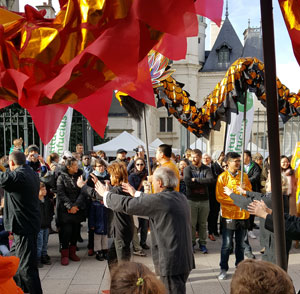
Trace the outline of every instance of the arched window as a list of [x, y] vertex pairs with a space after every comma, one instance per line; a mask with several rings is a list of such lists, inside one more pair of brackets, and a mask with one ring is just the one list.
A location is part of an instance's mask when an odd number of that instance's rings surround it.
[[222, 63], [222, 64], [226, 63], [226, 64], [230, 62], [230, 54], [232, 49], [225, 41], [223, 44], [216, 49], [218, 56], [218, 63]]
[[218, 55], [218, 62], [221, 63], [229, 63], [230, 59], [230, 52], [228, 47], [226, 46], [224, 46], [219, 50]]

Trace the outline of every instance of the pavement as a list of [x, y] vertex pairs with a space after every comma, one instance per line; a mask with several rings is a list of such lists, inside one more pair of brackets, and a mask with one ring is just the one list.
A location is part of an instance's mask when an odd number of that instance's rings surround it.
[[[109, 290], [109, 271], [106, 261], [100, 261], [96, 260], [95, 256], [88, 256], [87, 251], [87, 236], [86, 225], [84, 225], [82, 231], [83, 243], [77, 243], [80, 250], [76, 253], [81, 257], [81, 262], [72, 262], [67, 266], [60, 265], [60, 255], [58, 249], [58, 234], [50, 234], [48, 252], [52, 259], [52, 265], [45, 265], [39, 271], [44, 294], [98, 294], [102, 294], [102, 290]], [[187, 294], [197, 293], [216, 294], [230, 293], [230, 284], [232, 275], [235, 269], [234, 263], [235, 261], [235, 256], [231, 254], [229, 262], [229, 279], [221, 281], [218, 280], [221, 242], [221, 237], [217, 237], [215, 242], [208, 239], [207, 244], [208, 254], [203, 254], [196, 249], [195, 256], [196, 268], [190, 274], [187, 284]], [[288, 272], [294, 282], [296, 293], [300, 288], [300, 249], [295, 249], [293, 243], [293, 247], [290, 253], [289, 260], [289, 267]], [[147, 257], [132, 256], [132, 260], [143, 263], [154, 271], [150, 250], [147, 250]], [[250, 244], [257, 259], [261, 259], [259, 238], [255, 239], [250, 239]], [[259, 230], [254, 230], [255, 235], [259, 237]]]

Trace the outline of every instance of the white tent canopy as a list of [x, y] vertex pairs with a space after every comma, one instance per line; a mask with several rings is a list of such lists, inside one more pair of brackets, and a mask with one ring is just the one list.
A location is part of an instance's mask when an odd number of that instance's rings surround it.
[[[127, 156], [131, 156], [135, 155], [135, 151], [132, 150], [140, 145], [144, 146], [144, 147], [146, 151], [146, 147], [144, 142], [138, 138], [132, 135], [125, 131], [123, 133], [109, 141], [103, 144], [97, 145], [93, 147], [93, 150], [96, 151], [103, 150], [106, 154], [109, 157], [116, 156], [116, 151], [121, 148], [125, 149], [128, 153], [127, 152]], [[155, 156], [155, 148], [150, 146], [149, 145], [149, 150], [150, 156]]]
[[[158, 138], [156, 139], [151, 143], [149, 144], [149, 148], [152, 147], [155, 149], [156, 149], [161, 145], [165, 143]], [[175, 148], [172, 148], [172, 152], [176, 155], [181, 153], [180, 152], [179, 149]]]
[[194, 143], [190, 145], [190, 149], [198, 149], [202, 151], [202, 153], [206, 153], [207, 151], [207, 145], [205, 141], [206, 140], [202, 138], [198, 138]]
[[161, 144], [164, 144], [164, 142], [162, 141], [158, 138], [156, 139], [151, 143], [148, 145], [154, 148], [158, 148]]

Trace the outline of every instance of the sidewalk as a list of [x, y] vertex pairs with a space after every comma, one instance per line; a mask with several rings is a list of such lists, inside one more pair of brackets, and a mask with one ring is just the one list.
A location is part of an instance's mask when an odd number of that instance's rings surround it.
[[[45, 265], [40, 271], [40, 276], [42, 283], [44, 294], [93, 294], [102, 293], [102, 290], [109, 289], [109, 273], [106, 261], [97, 261], [94, 256], [90, 257], [87, 254], [87, 237], [85, 225], [82, 230], [83, 243], [77, 243], [80, 250], [77, 254], [82, 258], [80, 262], [70, 262], [69, 266], [60, 266], [60, 255], [58, 251], [58, 234], [50, 235], [48, 253], [52, 259], [52, 265], [49, 266]], [[187, 294], [195, 293], [216, 294], [230, 293], [230, 279], [221, 282], [217, 278], [219, 271], [219, 263], [221, 243], [221, 238], [217, 238], [215, 242], [208, 240], [207, 242], [208, 254], [203, 254], [198, 251], [195, 254], [196, 269], [191, 272], [187, 285]], [[291, 249], [289, 260], [289, 273], [294, 282], [296, 293], [300, 288], [300, 249]], [[139, 257], [133, 256], [132, 260], [143, 263], [153, 270], [153, 265], [149, 249], [147, 257]], [[256, 258], [261, 259], [259, 238], [255, 239], [249, 239]], [[229, 264], [230, 268], [229, 273], [230, 278], [234, 272], [234, 267], [235, 257], [231, 254]], [[254, 230], [255, 234], [259, 234], [259, 230]]]

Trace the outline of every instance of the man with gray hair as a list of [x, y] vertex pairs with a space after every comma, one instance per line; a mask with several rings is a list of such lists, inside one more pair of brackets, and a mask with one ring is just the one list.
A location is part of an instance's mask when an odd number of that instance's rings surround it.
[[9, 156], [9, 164], [10, 170], [5, 172], [0, 172], [0, 185], [4, 190], [4, 226], [6, 231], [11, 231], [14, 235], [14, 244], [11, 250], [11, 254], [17, 256], [20, 260], [19, 268], [14, 278], [17, 284], [25, 293], [36, 294], [42, 293], [41, 285], [37, 265], [37, 237], [40, 230], [41, 222], [39, 202], [39, 194], [40, 184], [38, 175], [30, 166], [26, 164], [26, 159], [24, 153], [18, 151], [14, 151]]
[[160, 276], [167, 289], [169, 294], [181, 294], [186, 293], [186, 288], [185, 284], [190, 272], [194, 267], [194, 260], [192, 247], [190, 209], [185, 195], [174, 190], [178, 183], [174, 171], [166, 167], [161, 167], [156, 169], [153, 175], [153, 186], [155, 194], [151, 195], [145, 194], [137, 191], [127, 183], [122, 184], [123, 190], [135, 197], [131, 198], [122, 195], [114, 194], [108, 191], [108, 186], [104, 186], [99, 180], [95, 183], [95, 189], [103, 198], [105, 206], [115, 211], [122, 212], [132, 215], [148, 216], [150, 221], [152, 249], [152, 255], [156, 273]]

